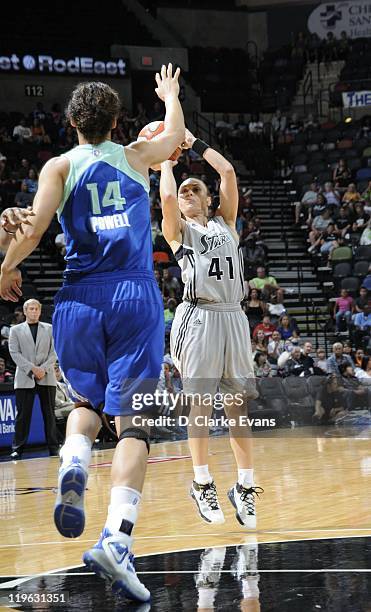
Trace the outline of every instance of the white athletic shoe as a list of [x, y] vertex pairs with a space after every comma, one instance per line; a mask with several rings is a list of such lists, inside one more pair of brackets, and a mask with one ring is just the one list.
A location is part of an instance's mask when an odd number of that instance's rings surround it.
[[93, 548], [85, 552], [83, 556], [83, 560], [86, 566], [100, 577], [109, 581], [115, 593], [135, 601], [146, 602], [150, 601], [150, 591], [141, 583], [136, 574], [134, 564], [134, 555], [130, 552], [132, 541], [131, 537], [123, 533], [112, 535], [108, 529], [104, 529], [98, 542]]
[[206, 484], [200, 484], [195, 481], [193, 481], [190, 494], [196, 503], [200, 515], [207, 523], [220, 524], [225, 522], [224, 515], [220, 507], [214, 481]]
[[250, 529], [256, 529], [256, 524], [255, 495], [259, 497], [259, 494], [265, 491], [260, 487], [254, 487], [246, 488], [236, 482], [235, 486], [228, 491], [228, 498], [236, 510], [236, 517], [240, 524]]
[[211, 548], [205, 549], [201, 555], [199, 565], [198, 572], [195, 576], [195, 583], [197, 588], [212, 588], [217, 586], [219, 582], [226, 554], [226, 547]]
[[239, 580], [246, 577], [253, 576], [258, 576], [258, 542], [253, 542], [236, 547], [236, 555], [231, 565], [231, 571], [233, 576]]
[[54, 522], [59, 532], [65, 537], [75, 538], [80, 536], [84, 529], [85, 524], [84, 501], [84, 496], [88, 474], [83, 468], [77, 456], [73, 458], [71, 464], [64, 468], [60, 468], [59, 472], [57, 496], [54, 512]]

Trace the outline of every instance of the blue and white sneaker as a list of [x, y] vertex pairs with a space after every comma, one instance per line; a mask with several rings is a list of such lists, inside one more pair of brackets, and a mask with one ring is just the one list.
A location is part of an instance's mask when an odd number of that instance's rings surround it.
[[83, 468], [77, 456], [73, 458], [71, 464], [65, 468], [61, 468], [59, 472], [57, 497], [54, 512], [54, 521], [59, 533], [65, 537], [75, 538], [80, 536], [84, 529], [85, 524], [84, 501], [84, 496], [88, 474]]
[[83, 560], [86, 566], [100, 577], [109, 581], [114, 592], [120, 596], [124, 596], [132, 600], [142, 602], [148, 602], [150, 599], [150, 591], [141, 583], [136, 574], [134, 564], [134, 555], [130, 552], [132, 541], [131, 537], [123, 533], [112, 535], [110, 531], [105, 528], [102, 533], [99, 541], [94, 547], [84, 553]]

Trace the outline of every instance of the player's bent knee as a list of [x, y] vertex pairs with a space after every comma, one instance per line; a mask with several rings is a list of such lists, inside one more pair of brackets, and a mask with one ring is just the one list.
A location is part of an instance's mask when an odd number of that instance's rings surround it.
[[150, 452], [150, 437], [148, 432], [143, 429], [135, 427], [131, 427], [122, 431], [119, 437], [119, 441], [129, 438], [133, 438], [138, 440], [142, 440], [146, 445], [148, 453]]

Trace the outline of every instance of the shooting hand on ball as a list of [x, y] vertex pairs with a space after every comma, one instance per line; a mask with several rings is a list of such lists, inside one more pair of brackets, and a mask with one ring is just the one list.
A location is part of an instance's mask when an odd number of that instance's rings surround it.
[[177, 68], [173, 77], [172, 72], [172, 65], [170, 62], [167, 67], [164, 64], [161, 69], [161, 74], [156, 73], [155, 78], [157, 85], [155, 91], [158, 96], [164, 102], [166, 98], [174, 96], [178, 97], [179, 93], [179, 83], [178, 81], [180, 73], [180, 68]]
[[185, 136], [184, 140], [182, 144], [182, 148], [184, 149], [188, 149], [192, 148], [193, 144], [194, 143], [196, 139], [194, 135], [186, 128], [185, 131]]

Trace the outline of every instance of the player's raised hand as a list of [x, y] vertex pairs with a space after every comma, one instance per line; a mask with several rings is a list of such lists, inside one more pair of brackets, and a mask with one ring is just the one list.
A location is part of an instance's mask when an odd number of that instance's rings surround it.
[[25, 209], [17, 207], [11, 207], [6, 209], [1, 213], [0, 218], [0, 226], [8, 232], [15, 232], [18, 228], [23, 234], [22, 224], [31, 225], [29, 217], [34, 216], [34, 212], [32, 211], [32, 207], [29, 207]]
[[167, 97], [174, 96], [178, 97], [179, 93], [179, 82], [180, 68], [178, 67], [175, 72], [174, 77], [172, 73], [173, 69], [171, 62], [167, 67], [162, 64], [161, 73], [156, 73], [155, 78], [157, 85], [155, 91], [158, 97], [163, 101], [165, 101]]

